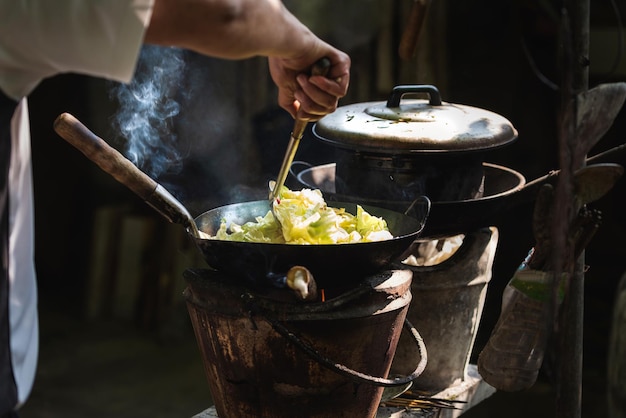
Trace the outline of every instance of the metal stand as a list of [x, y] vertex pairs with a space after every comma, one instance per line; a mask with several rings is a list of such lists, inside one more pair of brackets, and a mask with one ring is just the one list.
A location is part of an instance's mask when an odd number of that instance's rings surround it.
[[[468, 376], [463, 382], [450, 387], [432, 396], [441, 399], [452, 399], [466, 402], [463, 406], [457, 409], [443, 409], [439, 408], [419, 409], [412, 409], [408, 410], [403, 408], [379, 407], [376, 418], [456, 418], [460, 416], [465, 412], [495, 393], [495, 389], [484, 382], [478, 373], [475, 365], [469, 365]], [[193, 418], [219, 418], [213, 406], [192, 417]]]

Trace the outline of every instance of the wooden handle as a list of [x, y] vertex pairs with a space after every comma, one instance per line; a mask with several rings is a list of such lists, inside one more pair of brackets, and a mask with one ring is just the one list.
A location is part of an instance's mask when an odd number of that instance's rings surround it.
[[126, 186], [171, 222], [181, 224], [196, 238], [203, 238], [199, 231], [193, 219], [185, 207], [172, 195], [158, 183], [143, 172], [116, 150], [92, 132], [71, 114], [63, 113], [54, 121], [54, 130], [63, 138], [118, 181]]
[[401, 59], [408, 61], [414, 57], [420, 34], [427, 11], [429, 0], [414, 0], [406, 25], [401, 38], [398, 51]]
[[54, 121], [54, 130], [64, 139], [80, 151], [88, 158], [98, 165], [102, 170], [108, 173], [121, 183], [125, 185], [143, 199], [148, 200], [159, 184], [139, 169], [119, 152], [93, 133], [71, 114], [67, 113], [63, 113]]
[[331, 66], [331, 63], [329, 59], [325, 57], [319, 59], [312, 67], [310, 71], [311, 76], [312, 75], [316, 75], [327, 76]]
[[[330, 70], [331, 62], [328, 58], [324, 57], [314, 63], [309, 70], [309, 74], [312, 76], [322, 76], [326, 77]], [[296, 118], [292, 132], [292, 137], [298, 140], [302, 137], [305, 129], [309, 121], [304, 119], [297, 117]]]

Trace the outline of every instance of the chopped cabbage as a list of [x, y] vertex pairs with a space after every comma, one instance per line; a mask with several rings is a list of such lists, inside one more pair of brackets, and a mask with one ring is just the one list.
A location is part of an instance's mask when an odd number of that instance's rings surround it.
[[248, 222], [242, 225], [232, 223], [228, 226], [224, 220], [213, 239], [248, 242], [302, 244], [332, 244], [366, 242], [387, 240], [393, 238], [384, 219], [371, 215], [357, 204], [357, 212], [354, 216], [343, 209], [329, 207], [324, 200], [321, 191], [317, 189], [303, 189], [299, 191], [293, 191], [284, 186], [281, 190], [280, 197], [273, 202], [273, 213], [269, 210], [265, 216], [256, 218], [254, 222]]

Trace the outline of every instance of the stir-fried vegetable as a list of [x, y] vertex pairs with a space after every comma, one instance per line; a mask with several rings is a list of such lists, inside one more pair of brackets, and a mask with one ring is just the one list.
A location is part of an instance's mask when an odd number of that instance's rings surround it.
[[384, 219], [372, 215], [357, 205], [357, 214], [349, 214], [345, 209], [329, 207], [324, 200], [321, 191], [316, 189], [303, 189], [299, 191], [293, 191], [283, 186], [279, 198], [273, 202], [273, 213], [269, 210], [264, 217], [258, 217], [253, 221], [240, 225], [232, 223], [228, 225], [224, 220], [213, 239], [237, 241], [269, 243], [307, 244], [335, 244], [380, 241], [393, 238]]

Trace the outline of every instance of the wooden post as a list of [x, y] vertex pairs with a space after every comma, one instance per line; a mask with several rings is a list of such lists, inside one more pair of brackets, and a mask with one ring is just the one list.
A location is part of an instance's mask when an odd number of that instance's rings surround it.
[[626, 272], [621, 277], [616, 293], [609, 344], [608, 357], [608, 374], [607, 378], [608, 406], [608, 416], [612, 418], [626, 417]]
[[[575, 99], [576, 95], [588, 90], [589, 22], [589, 0], [565, 0], [564, 5], [562, 40], [563, 49], [562, 60], [562, 80], [561, 85], [562, 99], [561, 118], [559, 126], [559, 152], [562, 173], [571, 173], [579, 168], [574, 166], [572, 159], [575, 139], [574, 130], [577, 125]], [[577, 260], [570, 278], [568, 291], [563, 304], [557, 327], [558, 334], [558, 373], [556, 407], [556, 418], [581, 418], [582, 390], [583, 334], [584, 296], [584, 254]], [[571, 200], [561, 205], [562, 214], [568, 214], [563, 219], [570, 220], [576, 214], [569, 210], [573, 206]], [[561, 241], [561, 248], [556, 250], [562, 261], [565, 254], [566, 243]], [[564, 232], [568, 229], [556, 227], [555, 232]], [[571, 193], [564, 192], [561, 196], [573, 198]], [[568, 183], [567, 174], [562, 180]], [[570, 190], [565, 183], [563, 189]], [[563, 266], [559, 262], [556, 266]]]

